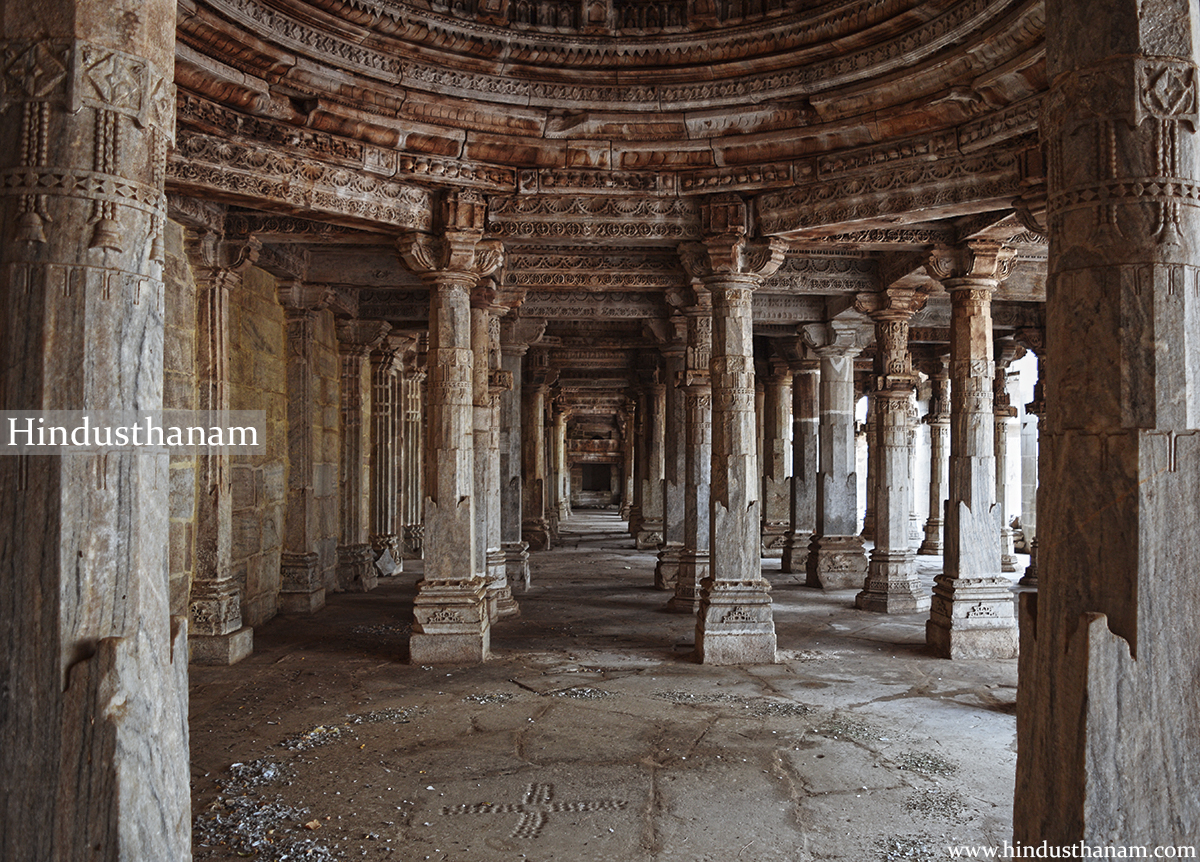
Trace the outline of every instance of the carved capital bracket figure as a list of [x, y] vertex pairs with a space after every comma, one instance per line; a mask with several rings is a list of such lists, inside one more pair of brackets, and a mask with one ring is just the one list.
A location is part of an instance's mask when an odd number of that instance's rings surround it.
[[876, 447], [875, 540], [863, 589], [855, 599], [859, 609], [887, 613], [913, 613], [928, 610], [930, 599], [923, 592], [916, 575], [913, 553], [909, 544], [910, 497], [910, 456], [912, 441], [910, 415], [917, 379], [908, 345], [909, 320], [925, 304], [926, 294], [914, 289], [892, 287], [876, 293], [858, 295], [855, 307], [875, 320], [876, 360], [876, 378], [872, 394]]
[[1045, 405], [1040, 432], [1039, 590], [1021, 595], [1021, 653], [1014, 835], [1020, 842], [1193, 844], [1200, 820], [1200, 797], [1161, 792], [1165, 775], [1173, 788], [1200, 783], [1200, 731], [1194, 703], [1200, 611], [1193, 575], [1200, 560], [1200, 354], [1197, 350], [1200, 168], [1198, 6], [1185, 0], [1100, 4], [1060, 0], [1047, 4], [1047, 69], [1051, 83], [1040, 128], [1046, 151], [1049, 248], [1046, 318]]
[[931, 253], [926, 269], [950, 293], [952, 305], [950, 358], [951, 402], [949, 492], [945, 529], [944, 569], [936, 579], [926, 642], [945, 658], [1002, 658], [1016, 655], [1016, 631], [1010, 582], [1001, 575], [999, 513], [996, 503], [991, 296], [1008, 272], [1015, 252], [996, 242], [972, 241], [953, 247], [939, 247]]
[[487, 538], [476, 534], [475, 509], [483, 502], [476, 499], [474, 435], [474, 361], [470, 294], [481, 278], [494, 272], [504, 262], [501, 243], [482, 239], [487, 206], [482, 194], [462, 189], [443, 198], [437, 234], [407, 233], [397, 241], [402, 260], [430, 287], [428, 407], [425, 482], [425, 576], [418, 586], [409, 659], [416, 664], [479, 662], [487, 659], [490, 640], [490, 623], [495, 614], [488, 604], [486, 571], [480, 570], [476, 545]]
[[713, 312], [711, 370], [712, 406], [712, 452], [710, 514], [710, 572], [702, 582], [697, 620], [696, 651], [701, 662], [722, 664], [776, 661], [776, 641], [768, 582], [761, 576], [761, 525], [753, 353], [752, 290], [781, 265], [787, 247], [780, 240], [748, 241], [750, 228], [746, 204], [736, 195], [718, 195], [705, 202], [701, 215], [706, 236], [703, 243], [681, 245], [680, 252], [685, 269], [711, 292]]
[[855, 467], [854, 424], [854, 358], [867, 346], [872, 328], [860, 322], [835, 320], [828, 323], [806, 325], [802, 331], [805, 344], [820, 359], [816, 518], [806, 563], [806, 585], [827, 590], [860, 587], [867, 572], [867, 561], [862, 537], [858, 533], [857, 473]]

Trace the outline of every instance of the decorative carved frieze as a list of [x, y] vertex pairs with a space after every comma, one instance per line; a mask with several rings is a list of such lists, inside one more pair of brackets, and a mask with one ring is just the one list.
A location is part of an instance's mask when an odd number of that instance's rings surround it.
[[836, 255], [790, 254], [783, 262], [778, 270], [764, 281], [763, 290], [773, 292], [806, 292], [827, 294], [832, 292], [873, 290], [877, 287], [879, 275], [878, 263], [871, 258]]
[[644, 240], [672, 241], [699, 237], [699, 210], [693, 200], [682, 198], [655, 199], [646, 198], [581, 196], [573, 197], [511, 196], [494, 198], [490, 202], [488, 217], [488, 233], [499, 238], [535, 239], [540, 241], [557, 240], [610, 239], [626, 242]]
[[566, 292], [531, 291], [522, 306], [522, 316], [538, 318], [658, 318], [663, 314], [663, 305], [657, 297], [644, 293], [622, 293], [618, 292], [594, 293], [580, 291]]

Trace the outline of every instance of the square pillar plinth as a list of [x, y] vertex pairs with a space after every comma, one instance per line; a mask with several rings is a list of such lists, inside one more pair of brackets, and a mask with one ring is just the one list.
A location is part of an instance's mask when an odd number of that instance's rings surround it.
[[716, 582], [707, 578], [701, 587], [696, 632], [696, 655], [699, 663], [719, 665], [768, 664], [776, 662], [776, 640], [768, 582]]
[[863, 589], [856, 597], [855, 604], [858, 609], [877, 613], [898, 614], [924, 612], [930, 610], [931, 598], [923, 590], [914, 572], [914, 554], [910, 551], [887, 552], [876, 549], [871, 554], [867, 575]]
[[813, 536], [806, 561], [807, 586], [830, 590], [861, 588], [867, 573], [867, 558], [862, 536]]
[[211, 666], [230, 666], [250, 655], [253, 650], [253, 627], [244, 626], [233, 632], [221, 635], [188, 635], [189, 664]]
[[930, 617], [926, 627], [926, 640], [936, 656], [953, 659], [1008, 659], [1016, 657], [1018, 652], [1018, 636], [1014, 607], [1014, 596], [1009, 579], [999, 577], [959, 578], [938, 575], [935, 579]]
[[423, 665], [481, 663], [489, 658], [491, 614], [487, 594], [487, 582], [482, 577], [465, 581], [422, 581], [418, 586], [418, 595], [414, 604], [414, 621], [410, 644], [410, 663]]
[[281, 590], [279, 594], [278, 605], [279, 612], [285, 614], [311, 614], [325, 607], [325, 587], [320, 585], [319, 558], [318, 553], [296, 554], [284, 552], [282, 556], [281, 569]]

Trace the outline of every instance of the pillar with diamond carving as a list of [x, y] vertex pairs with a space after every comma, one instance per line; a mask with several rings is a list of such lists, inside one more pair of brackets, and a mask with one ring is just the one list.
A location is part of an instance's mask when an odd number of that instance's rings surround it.
[[684, 310], [687, 330], [683, 368], [676, 382], [684, 394], [684, 443], [685, 459], [683, 545], [680, 555], [679, 573], [674, 594], [667, 604], [667, 611], [695, 614], [700, 607], [700, 586], [709, 573], [711, 448], [712, 432], [712, 405], [710, 377], [712, 334], [712, 312], [711, 299], [707, 291], [697, 287], [695, 291], [696, 303]]
[[930, 601], [917, 580], [909, 534], [910, 508], [910, 458], [911, 440], [909, 410], [916, 382], [908, 346], [909, 319], [924, 305], [925, 295], [913, 289], [892, 287], [878, 293], [860, 294], [856, 306], [875, 321], [877, 375], [872, 396], [875, 406], [877, 456], [875, 540], [863, 589], [856, 597], [856, 606], [860, 609], [885, 613], [913, 613], [928, 610]]
[[[178, 861], [190, 858], [187, 705], [187, 620], [172, 614], [168, 578], [168, 472], [165, 454], [144, 450], [0, 458], [0, 572], [0, 687], [4, 704], [0, 715], [0, 858], [17, 860], [148, 859]], [[174, 60], [175, 3], [156, 0], [118, 9], [64, 0], [6, 5], [0, 26], [4, 61], [0, 94], [0, 162], [5, 178], [0, 198], [0, 318], [6, 322], [0, 346], [3, 410], [159, 411], [164, 405], [164, 162], [175, 129]]]
[[540, 339], [545, 329], [545, 322], [516, 319], [502, 319], [500, 336], [502, 369], [511, 377], [511, 387], [500, 392], [500, 488], [501, 510], [501, 546], [506, 562], [506, 574], [510, 586], [519, 581], [528, 589], [530, 582], [529, 543], [522, 538], [523, 519], [522, 450], [524, 432], [522, 410], [524, 394], [522, 364], [530, 345]]
[[341, 359], [340, 424], [341, 437], [340, 496], [340, 540], [337, 547], [339, 588], [362, 593], [377, 586], [378, 575], [369, 538], [370, 504], [370, 439], [372, 404], [371, 366], [369, 359], [372, 350], [380, 344], [390, 328], [384, 321], [342, 321], [337, 328], [338, 346]]
[[695, 649], [700, 662], [718, 664], [767, 663], [776, 661], [776, 639], [768, 583], [761, 573], [761, 513], [759, 497], [760, 477], [756, 461], [756, 424], [754, 394], [752, 295], [755, 288], [782, 263], [786, 247], [779, 240], [748, 241], [746, 204], [732, 194], [706, 201], [701, 210], [706, 241], [681, 247], [681, 257], [687, 271], [711, 292], [713, 311], [711, 373], [712, 399], [712, 452], [710, 512], [710, 573], [701, 584]]
[[463, 190], [445, 199], [440, 235], [407, 234], [398, 243], [406, 264], [421, 277], [430, 290], [428, 413], [428, 439], [426, 448], [425, 567], [414, 605], [413, 632], [410, 641], [410, 660], [416, 664], [480, 662], [489, 656], [490, 631], [486, 579], [476, 567], [475, 543], [486, 539], [475, 535], [473, 402], [470, 292], [481, 277], [489, 274], [501, 264], [503, 252], [499, 244], [481, 239], [486, 207], [481, 195]]
[[[232, 572], [232, 475], [228, 448], [203, 446], [197, 448], [196, 545], [198, 549], [189, 600], [189, 639], [190, 661], [196, 664], [230, 665], [252, 652], [253, 629], [242, 625], [241, 592]], [[229, 301], [231, 292], [240, 287], [243, 273], [255, 262], [260, 245], [255, 238], [244, 244], [219, 243], [212, 235], [190, 243], [189, 255], [197, 284], [197, 334], [198, 406], [200, 410], [221, 412], [230, 409], [230, 380]]]
[[1049, 251], [1046, 318], [1046, 414], [1042, 435], [1039, 522], [1039, 591], [1022, 593], [1015, 838], [1026, 843], [1191, 845], [1200, 831], [1200, 727], [1195, 684], [1200, 675], [1200, 594], [1195, 583], [1200, 560], [1200, 314], [1200, 213], [1193, 196], [1200, 180], [1198, 78], [1200, 11], [1188, 1], [1094, 3], [1054, 0], [1047, 4], [1047, 62], [1051, 88], [1043, 108], [1041, 136], [1046, 148]]
[[993, 242], [972, 241], [958, 247], [941, 247], [932, 253], [927, 267], [930, 275], [941, 282], [951, 297], [952, 309], [950, 354], [951, 404], [949, 491], [945, 528], [943, 572], [936, 577], [930, 618], [926, 628], [927, 642], [937, 655], [948, 658], [1007, 658], [1016, 655], [1017, 637], [1011, 583], [1000, 572], [1000, 535], [995, 490], [991, 297], [1012, 260], [1012, 252]]
[[854, 410], [854, 358], [862, 351], [869, 337], [869, 328], [861, 324], [834, 320], [827, 324], [815, 324], [804, 327], [804, 339], [820, 360], [818, 448], [818, 462], [815, 527], [807, 559], [807, 585], [827, 590], [860, 587], [867, 572], [867, 560], [862, 536], [858, 534], [857, 475], [855, 469]]
[[786, 537], [781, 567], [782, 571], [790, 573], [805, 573], [809, 547], [815, 527], [817, 498], [818, 432], [818, 414], [819, 360], [804, 358], [806, 352], [801, 342], [795, 362], [791, 362], [792, 386], [793, 448], [789, 531]]
[[917, 551], [921, 555], [941, 555], [944, 549], [943, 536], [945, 502], [948, 495], [948, 472], [950, 409], [950, 380], [946, 359], [940, 355], [927, 362], [922, 368], [930, 378], [931, 390], [929, 409], [923, 420], [929, 427], [930, 447], [929, 515], [924, 526], [924, 537]]

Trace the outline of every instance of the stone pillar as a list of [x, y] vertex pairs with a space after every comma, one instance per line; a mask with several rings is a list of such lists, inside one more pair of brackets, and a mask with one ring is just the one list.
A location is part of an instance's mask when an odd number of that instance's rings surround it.
[[769, 375], [764, 380], [763, 431], [762, 443], [763, 455], [762, 469], [763, 489], [762, 557], [782, 559], [786, 537], [790, 530], [791, 479], [792, 468], [791, 447], [787, 434], [791, 425], [791, 372], [783, 360], [771, 360]]
[[[684, 542], [685, 496], [686, 463], [685, 438], [686, 417], [685, 395], [680, 378], [685, 366], [686, 333], [671, 346], [662, 349], [666, 370], [664, 434], [663, 540], [659, 547], [655, 576], [655, 588], [662, 590], [674, 590], [678, 579], [681, 554]], [[676, 322], [684, 323], [682, 317]]]
[[684, 311], [687, 329], [685, 354], [677, 385], [684, 394], [684, 509], [682, 546], [674, 596], [667, 603], [667, 611], [696, 614], [700, 606], [700, 586], [709, 575], [710, 495], [712, 460], [712, 403], [710, 377], [712, 346], [712, 311], [711, 298], [707, 290], [696, 288], [695, 303]]
[[1038, 328], [1028, 328], [1017, 331], [1018, 338], [1022, 345], [1034, 353], [1036, 360], [1036, 381], [1034, 386], [1033, 401], [1025, 405], [1026, 413], [1034, 417], [1037, 429], [1037, 455], [1034, 460], [1035, 480], [1036, 488], [1032, 502], [1023, 513], [1022, 522], [1030, 552], [1030, 562], [1018, 583], [1022, 586], [1036, 588], [1038, 584], [1038, 558], [1037, 513], [1039, 498], [1041, 493], [1040, 480], [1041, 435], [1046, 409], [1044, 394], [1045, 384], [1045, 331]]
[[930, 446], [929, 515], [924, 526], [924, 537], [916, 553], [922, 555], [941, 555], [944, 549], [943, 536], [945, 502], [948, 494], [948, 471], [950, 408], [950, 388], [949, 373], [945, 357], [937, 356], [924, 362], [921, 370], [927, 374], [930, 380], [931, 393], [928, 411], [922, 421], [929, 426]]
[[548, 472], [552, 491], [548, 505], [551, 507], [552, 532], [557, 539], [560, 524], [569, 517], [569, 471], [566, 448], [568, 422], [570, 410], [561, 394], [552, 399], [551, 408], [550, 439], [550, 468]]
[[546, 513], [546, 465], [544, 416], [548, 384], [554, 375], [548, 367], [548, 356], [544, 350], [533, 350], [526, 356], [522, 395], [521, 440], [523, 483], [522, 512], [522, 537], [531, 551], [549, 550], [551, 546], [550, 528]]
[[754, 242], [747, 240], [747, 209], [739, 197], [728, 195], [706, 201], [702, 209], [705, 243], [681, 246], [681, 258], [690, 275], [699, 278], [711, 293], [713, 309], [711, 380], [713, 403], [710, 520], [710, 573], [701, 584], [696, 636], [696, 654], [702, 663], [723, 664], [768, 663], [776, 661], [776, 641], [768, 583], [761, 573], [761, 510], [758, 495], [760, 477], [756, 462], [756, 425], [754, 403], [752, 293], [764, 277], [774, 272], [783, 260], [786, 245], [777, 240]]
[[522, 538], [523, 515], [522, 452], [523, 431], [522, 426], [523, 382], [522, 363], [530, 345], [540, 339], [545, 330], [545, 321], [502, 319], [501, 324], [501, 366], [511, 377], [511, 388], [500, 392], [500, 459], [501, 547], [505, 557], [506, 573], [510, 586], [519, 580], [527, 590], [530, 584], [529, 543]]
[[908, 544], [914, 551], [919, 545], [923, 538], [923, 532], [922, 525], [916, 511], [917, 440], [919, 418], [915, 390], [908, 401], [908, 499], [909, 513]]
[[421, 354], [418, 347], [406, 360], [401, 381], [401, 390], [403, 402], [403, 425], [402, 446], [403, 450], [402, 485], [403, 522], [402, 527], [402, 556], [407, 559], [420, 559], [423, 554], [424, 526], [424, 484], [425, 388], [426, 370], [421, 365]]
[[374, 556], [374, 564], [379, 574], [387, 576], [403, 571], [401, 548], [403, 525], [402, 472], [403, 439], [403, 396], [401, 386], [401, 370], [404, 350], [412, 343], [412, 339], [390, 334], [371, 357], [372, 400], [371, 406], [370, 509], [371, 517], [369, 539]]
[[876, 370], [873, 393], [877, 450], [876, 471], [875, 545], [871, 553], [863, 590], [855, 597], [858, 609], [886, 613], [913, 613], [928, 610], [930, 604], [917, 579], [909, 536], [911, 485], [910, 451], [912, 446], [909, 411], [917, 381], [908, 347], [909, 320], [924, 305], [925, 295], [913, 289], [892, 287], [874, 294], [860, 294], [856, 306], [875, 320]]
[[806, 573], [808, 550], [815, 529], [817, 500], [819, 361], [814, 359], [798, 359], [792, 365], [793, 470], [791, 483], [790, 522], [781, 563], [781, 571], [789, 573]]
[[646, 409], [645, 424], [645, 447], [646, 457], [642, 483], [641, 504], [641, 521], [636, 538], [636, 547], [642, 550], [657, 549], [663, 540], [663, 489], [665, 466], [666, 387], [659, 379], [658, 369], [645, 375], [647, 379], [643, 384]]
[[975, 241], [953, 248], [939, 248], [932, 253], [927, 267], [931, 276], [941, 281], [951, 297], [952, 309], [950, 356], [951, 384], [951, 409], [949, 481], [943, 572], [936, 577], [927, 641], [937, 655], [948, 658], [1006, 658], [1016, 655], [1017, 637], [1010, 580], [1001, 576], [998, 515], [995, 500], [992, 328], [990, 310], [992, 293], [1006, 273], [1013, 254], [995, 242]]
[[646, 398], [644, 390], [640, 387], [632, 387], [629, 394], [632, 408], [631, 426], [633, 431], [631, 440], [632, 466], [629, 471], [632, 480], [631, 499], [628, 517], [628, 529], [635, 542], [642, 524], [642, 496], [646, 466]]
[[[191, 858], [187, 706], [187, 621], [171, 614], [168, 577], [168, 469], [164, 452], [141, 450], [0, 458], [0, 572], [1, 689], [0, 728], [0, 858], [15, 860], [150, 859], [174, 862]], [[157, 0], [117, 9], [64, 0], [5, 5], [2, 25], [4, 85], [0, 93], [0, 157], [5, 179], [0, 198], [0, 318], [6, 322], [0, 344], [0, 407], [6, 410], [158, 411], [163, 407], [165, 156], [174, 132], [174, 3]]]
[[860, 324], [832, 320], [829, 324], [815, 324], [804, 327], [805, 340], [820, 359], [820, 413], [818, 431], [818, 467], [815, 529], [807, 558], [807, 585], [824, 589], [845, 589], [861, 585], [867, 573], [867, 561], [862, 536], [858, 535], [857, 476], [855, 468], [854, 409], [854, 358], [864, 347], [869, 330]]
[[287, 354], [288, 430], [288, 485], [284, 540], [281, 558], [281, 587], [278, 609], [283, 613], [313, 613], [325, 606], [325, 587], [318, 549], [321, 504], [317, 499], [318, 491], [325, 491], [326, 480], [317, 474], [324, 455], [324, 437], [318, 400], [320, 387], [314, 354], [314, 344], [319, 316], [330, 300], [328, 288], [291, 281], [279, 284], [277, 294], [285, 314]]
[[489, 657], [490, 617], [487, 599], [487, 581], [476, 568], [476, 542], [474, 514], [475, 507], [471, 327], [470, 293], [480, 277], [490, 274], [503, 262], [500, 244], [481, 240], [486, 208], [482, 195], [461, 190], [444, 201], [443, 230], [439, 236], [410, 233], [399, 240], [399, 249], [408, 267], [419, 274], [430, 292], [428, 431], [425, 492], [425, 565], [415, 601], [413, 630], [410, 640], [410, 661], [415, 664], [478, 662]]
[[[189, 600], [189, 641], [190, 661], [195, 664], [230, 665], [251, 654], [253, 646], [253, 629], [242, 625], [241, 590], [232, 573], [232, 473], [228, 448], [199, 446], [196, 452], [196, 560]], [[242, 246], [216, 243], [211, 235], [192, 245], [190, 257], [197, 286], [197, 315], [196, 364], [198, 376], [198, 408], [203, 411], [223, 412], [230, 409], [230, 360], [229, 305], [230, 293], [240, 287], [242, 274], [255, 262], [260, 245], [254, 238]]]
[[488, 605], [494, 619], [517, 615], [520, 610], [513, 598], [507, 575], [506, 557], [501, 547], [501, 467], [499, 403], [500, 392], [511, 390], [512, 384], [500, 367], [500, 315], [508, 310], [496, 304], [496, 291], [490, 279], [473, 291], [471, 299], [471, 327], [473, 362], [473, 434], [475, 457], [475, 491], [476, 557], [477, 569], [488, 581]]
[[1195, 585], [1200, 556], [1200, 296], [1196, 288], [1200, 256], [1200, 214], [1191, 195], [1200, 180], [1197, 95], [1197, 5], [1183, 0], [1097, 4], [1060, 0], [1047, 4], [1048, 95], [1041, 133], [1047, 152], [1049, 250], [1046, 320], [1046, 423], [1041, 436], [1042, 489], [1039, 501], [1039, 592], [1022, 594], [1015, 837], [1024, 843], [1194, 845], [1200, 829], [1200, 730], [1195, 699], [1200, 669], [1200, 594]]
[[623, 458], [622, 467], [621, 502], [619, 510], [619, 517], [631, 524], [635, 483], [634, 476], [636, 432], [636, 421], [635, 416], [636, 404], [632, 399], [628, 399], [625, 410], [621, 415], [622, 445]]
[[1007, 369], [1011, 362], [1024, 355], [1024, 349], [1011, 339], [998, 339], [995, 344], [995, 376], [993, 382], [994, 412], [994, 447], [997, 509], [1000, 525], [1001, 572], [1016, 573], [1017, 568], [1013, 544], [1013, 532], [1009, 523], [1006, 486], [1008, 455], [1008, 422], [1017, 415], [1016, 407], [1011, 405], [1007, 387]]
[[337, 330], [341, 367], [340, 403], [341, 407], [341, 461], [339, 486], [340, 504], [340, 540], [337, 547], [339, 588], [347, 591], [366, 592], [376, 587], [378, 576], [369, 537], [371, 448], [372, 387], [370, 357], [371, 351], [380, 344], [390, 328], [384, 321], [341, 321]]
[[867, 403], [866, 417], [862, 432], [865, 437], [867, 446], [867, 474], [865, 483], [866, 495], [863, 524], [860, 534], [865, 541], [875, 541], [875, 514], [878, 473], [877, 402], [869, 384], [865, 384]]

